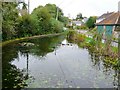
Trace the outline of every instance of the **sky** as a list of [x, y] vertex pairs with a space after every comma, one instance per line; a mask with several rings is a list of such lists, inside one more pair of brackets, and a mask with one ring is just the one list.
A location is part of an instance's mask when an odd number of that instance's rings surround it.
[[[40, 5], [44, 6], [45, 5], [49, 3], [51, 4], [55, 4], [62, 9], [63, 12], [65, 16], [69, 16], [71, 18], [75, 18], [78, 13], [82, 13], [82, 15], [87, 17], [94, 16], [99, 16], [103, 14], [104, 13], [111, 12], [116, 11], [114, 12], [118, 11], [118, 3], [120, 0], [30, 0], [30, 12], [32, 12], [34, 8], [38, 7]], [[27, 1], [29, 0], [24, 0]]]

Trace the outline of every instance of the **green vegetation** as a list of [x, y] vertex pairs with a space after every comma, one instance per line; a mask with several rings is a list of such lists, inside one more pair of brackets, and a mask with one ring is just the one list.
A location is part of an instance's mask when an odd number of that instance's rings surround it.
[[39, 35], [34, 36], [28, 37], [30, 36], [27, 37], [17, 38], [13, 40], [9, 40], [2, 43], [0, 43], [0, 48], [2, 46], [3, 47], [8, 44], [11, 43], [24, 40], [28, 39], [39, 38], [44, 37], [57, 36], [65, 34], [65, 35], [69, 32], [64, 32], [62, 33], [51, 34]]
[[[2, 12], [3, 16], [2, 29], [2, 39], [3, 41], [12, 39], [17, 38], [23, 37], [27, 37], [35, 35], [49, 34], [54, 33], [59, 33], [63, 32], [63, 27], [67, 24], [68, 20], [68, 18], [63, 16], [63, 13], [61, 9], [54, 4], [47, 4], [44, 6], [40, 6], [34, 9], [32, 13], [30, 14], [27, 13], [27, 10], [26, 5], [24, 2], [23, 5], [22, 10], [18, 10], [18, 5], [20, 4], [14, 3], [2, 3], [2, 8], [3, 6]], [[58, 20], [56, 20], [56, 11], [58, 7]]]
[[88, 27], [86, 25], [82, 25], [80, 26], [76, 26], [76, 29], [88, 30]]
[[91, 16], [86, 23], [86, 26], [90, 29], [95, 27], [95, 25], [94, 25], [96, 21], [96, 17], [95, 16], [93, 17]]
[[[60, 36], [55, 36], [40, 38], [33, 38], [29, 40], [30, 39], [25, 39], [27, 40], [11, 43], [10, 43], [4, 47], [3, 48], [3, 52], [6, 52], [1, 54], [3, 55], [2, 60], [3, 58], [2, 65], [2, 87], [3, 89], [10, 88], [20, 88], [18, 89], [26, 88], [28, 84], [29, 83], [33, 81], [34, 79], [34, 77], [27, 72], [26, 73], [27, 69], [27, 68], [20, 69], [15, 65], [14, 65], [9, 62], [13, 62], [15, 57], [16, 58], [19, 57], [18, 51], [20, 51], [20, 54], [27, 58], [28, 59], [24, 59], [28, 61], [30, 57], [29, 58], [29, 54], [33, 54], [40, 57], [40, 56], [44, 57], [45, 56], [49, 53], [54, 51], [54, 49], [56, 49], [59, 44], [63, 39], [64, 41], [65, 36], [63, 35], [58, 35]], [[15, 48], [17, 42], [18, 46], [16, 47]], [[30, 44], [28, 45], [23, 45], [25, 44]], [[9, 49], [11, 50], [8, 50]]]
[[76, 33], [75, 31], [70, 31], [67, 36], [67, 39], [69, 42], [76, 43], [79, 47], [88, 49], [90, 53], [91, 52], [93, 54], [95, 54], [98, 58], [102, 58], [100, 57], [104, 58], [102, 59], [104, 63], [105, 61], [106, 65], [110, 66], [115, 69], [119, 68], [118, 67], [118, 48], [116, 47], [111, 46], [109, 52], [106, 52], [106, 47], [105, 43], [100, 42], [95, 38], [97, 37], [91, 38], [84, 36], [86, 35]]
[[81, 42], [85, 41], [86, 36], [81, 34], [79, 34], [75, 31], [69, 31], [68, 36], [67, 34], [68, 41]]
[[3, 40], [12, 39], [14, 35], [15, 36], [16, 36], [16, 32], [15, 29], [17, 22], [18, 14], [18, 10], [16, 9], [17, 5], [16, 3], [2, 3], [2, 9], [3, 7], [2, 12], [3, 19], [2, 24], [2, 38]]
[[80, 14], [77, 14], [76, 20], [82, 20], [83, 18], [82, 13], [78, 13]]

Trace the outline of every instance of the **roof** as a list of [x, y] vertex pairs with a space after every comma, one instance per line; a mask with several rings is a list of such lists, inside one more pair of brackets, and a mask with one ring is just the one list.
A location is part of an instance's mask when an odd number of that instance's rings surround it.
[[105, 13], [96, 19], [102, 19], [106, 18], [112, 14], [114, 12], [107, 13], [109, 12]]
[[109, 16], [100, 22], [95, 24], [98, 25], [120, 25], [120, 12], [115, 12], [117, 13], [113, 13], [109, 15]]

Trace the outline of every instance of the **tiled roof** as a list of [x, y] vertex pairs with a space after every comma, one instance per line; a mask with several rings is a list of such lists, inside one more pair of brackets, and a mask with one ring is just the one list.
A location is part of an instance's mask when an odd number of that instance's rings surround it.
[[113, 13], [103, 20], [100, 22], [95, 24], [98, 25], [120, 25], [120, 12], [115, 12], [117, 13]]
[[96, 19], [102, 19], [106, 18], [112, 14], [114, 12], [109, 12], [111, 13], [105, 13]]

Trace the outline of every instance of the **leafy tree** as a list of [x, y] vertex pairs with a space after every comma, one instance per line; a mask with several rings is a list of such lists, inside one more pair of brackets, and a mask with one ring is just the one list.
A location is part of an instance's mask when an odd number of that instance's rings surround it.
[[3, 40], [12, 39], [12, 37], [16, 35], [15, 28], [15, 26], [17, 22], [16, 23], [18, 16], [18, 10], [16, 9], [17, 5], [16, 3], [2, 3], [2, 14], [3, 18], [2, 25], [2, 38]]
[[[64, 16], [63, 11], [58, 7], [54, 4], [46, 4], [45, 6], [48, 10], [51, 16], [56, 19], [56, 17], [57, 17], [59, 21], [64, 23], [65, 26], [68, 22], [68, 18]], [[58, 10], [58, 18], [57, 15], [57, 8]]]
[[[63, 27], [63, 23], [66, 24], [67, 24], [68, 20], [68, 18], [63, 16], [63, 13], [61, 9], [59, 8], [54, 4], [48, 4], [43, 7], [44, 6], [40, 6], [34, 9], [32, 13], [33, 14], [28, 14], [27, 12], [27, 8], [25, 3], [23, 3], [23, 8], [22, 6], [23, 12], [25, 9], [26, 13], [22, 12], [24, 13], [19, 12], [20, 8], [19, 9], [18, 4], [14, 3], [3, 3], [2, 6], [3, 6], [2, 11], [3, 16], [2, 29], [2, 37], [3, 35], [2, 39], [5, 40], [6, 40], [18, 37], [30, 36], [34, 35], [50, 33], [57, 33], [62, 32]], [[56, 15], [56, 8], [58, 8], [59, 12], [58, 16], [58, 20], [55, 19]], [[18, 14], [21, 13], [21, 16]]]
[[78, 20], [79, 18], [79, 20], [83, 19], [82, 14], [83, 13], [78, 13], [80, 14], [77, 14], [76, 20]]
[[[41, 6], [40, 6], [37, 8], [33, 10], [32, 15], [32, 16], [36, 17], [37, 21], [38, 19], [39, 32], [40, 34], [49, 33], [54, 33], [55, 32], [56, 33], [61, 32], [63, 28], [63, 24], [59, 21], [55, 19], [56, 15], [55, 11], [56, 13], [56, 5], [52, 4], [46, 4], [45, 7]], [[65, 20], [62, 22], [67, 22], [68, 17], [67, 19], [65, 16], [63, 20]]]
[[42, 34], [49, 32], [50, 27], [49, 24], [51, 17], [51, 16], [48, 11], [46, 7], [38, 7], [37, 10], [36, 8], [34, 12], [33, 10], [32, 16], [33, 14], [34, 18], [35, 16], [38, 21], [39, 29], [39, 33]]
[[90, 30], [90, 28], [94, 28], [95, 27], [94, 23], [96, 22], [96, 17], [95, 16], [93, 17], [91, 16], [86, 23], [86, 25]]
[[65, 26], [68, 24], [69, 20], [69, 18], [64, 16], [63, 15], [60, 19], [60, 20], [64, 25]]
[[59, 21], [58, 21], [53, 18], [52, 17], [50, 22], [51, 30], [51, 31], [57, 33], [59, 33], [63, 31], [63, 24]]
[[53, 18], [56, 18], [57, 14], [57, 8], [58, 10], [58, 19], [59, 21], [61, 17], [62, 19], [63, 14], [62, 10], [54, 4], [46, 4], [45, 7], [46, 7]]
[[57, 8], [55, 4], [46, 4], [45, 6], [48, 10], [48, 11], [53, 18], [56, 18], [57, 10]]
[[36, 19], [35, 19], [29, 15], [27, 14], [21, 17], [19, 17], [18, 22], [17, 26], [16, 24], [16, 28], [17, 36], [20, 37], [29, 36], [37, 34], [37, 29], [38, 25]]

